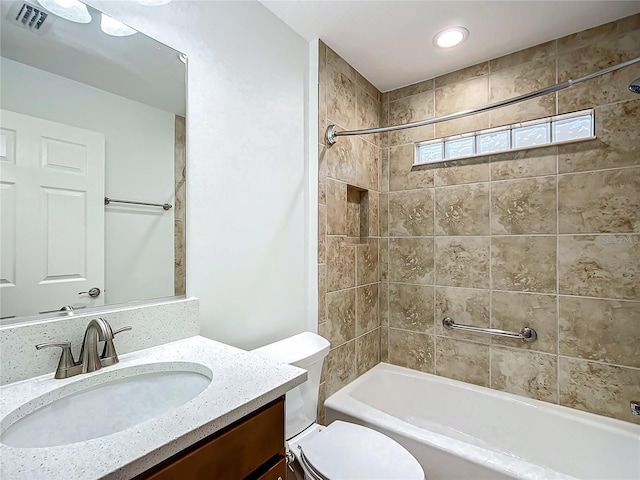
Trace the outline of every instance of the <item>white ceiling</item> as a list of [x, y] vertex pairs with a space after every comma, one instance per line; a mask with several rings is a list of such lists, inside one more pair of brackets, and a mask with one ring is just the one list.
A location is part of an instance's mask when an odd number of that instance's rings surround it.
[[[100, 28], [100, 14], [95, 8], [87, 7], [93, 20], [86, 24], [74, 23], [50, 13], [39, 32], [14, 21], [24, 1], [0, 0], [0, 53], [4, 57], [164, 110], [185, 116], [186, 92], [186, 81], [185, 64], [181, 62], [176, 51], [139, 32], [129, 37], [115, 37], [104, 34]], [[35, 0], [29, 0], [30, 4], [40, 8]]]
[[[319, 37], [383, 92], [398, 88], [510, 53], [636, 13], [640, 12], [640, 1], [541, 1], [514, 0], [508, 1], [373, 1], [261, 0], [262, 4], [308, 41]], [[438, 49], [432, 45], [433, 36], [447, 26], [465, 26], [470, 32], [469, 38], [461, 45], [448, 50]]]

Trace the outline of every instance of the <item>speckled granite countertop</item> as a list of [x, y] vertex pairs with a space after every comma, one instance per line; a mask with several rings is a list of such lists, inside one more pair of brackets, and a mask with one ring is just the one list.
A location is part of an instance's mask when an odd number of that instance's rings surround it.
[[[82, 390], [116, 378], [169, 368], [180, 370], [189, 364], [197, 364], [202, 371], [211, 371], [213, 380], [204, 391], [187, 403], [166, 413], [117, 433], [79, 443], [43, 448], [13, 448], [0, 443], [0, 478], [8, 480], [47, 480], [51, 479], [88, 480], [101, 478], [116, 479], [128, 479], [146, 470], [277, 398], [306, 380], [306, 371], [295, 367], [274, 363], [250, 353], [198, 336], [120, 356], [120, 363], [96, 372], [58, 381], [53, 378], [53, 373], [0, 387], [1, 432], [5, 430], [19, 418], [43, 405], [72, 392]], [[47, 399], [39, 404], [32, 400], [42, 396]], [[109, 421], [96, 413], [96, 421]]]

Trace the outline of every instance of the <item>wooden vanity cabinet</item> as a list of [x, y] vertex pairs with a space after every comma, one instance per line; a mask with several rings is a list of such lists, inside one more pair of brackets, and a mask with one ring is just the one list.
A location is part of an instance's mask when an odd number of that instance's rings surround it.
[[287, 476], [287, 467], [286, 460], [287, 459], [283, 458], [265, 472], [260, 474], [256, 477], [250, 476], [251, 479], [255, 478], [257, 480], [286, 480]]
[[274, 401], [231, 425], [170, 458], [148, 471], [138, 476], [135, 480], [286, 480], [286, 465], [284, 443], [284, 396]]

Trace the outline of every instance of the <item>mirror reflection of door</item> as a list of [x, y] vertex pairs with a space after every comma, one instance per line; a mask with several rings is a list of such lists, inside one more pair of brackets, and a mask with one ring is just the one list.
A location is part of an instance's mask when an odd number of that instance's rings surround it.
[[[95, 205], [86, 203], [86, 220], [88, 224], [103, 217], [104, 237], [104, 281], [91, 281], [80, 288], [73, 288], [73, 299], [66, 292], [46, 307], [33, 302], [34, 294], [25, 296], [23, 306], [33, 308], [7, 320], [0, 319], [0, 326], [21, 322], [22, 317], [59, 309], [65, 305], [109, 305], [150, 300], [185, 294], [185, 244], [184, 235], [185, 201], [185, 172], [186, 56], [137, 31], [126, 37], [113, 37], [101, 29], [101, 12], [86, 6], [92, 21], [88, 23], [75, 23], [50, 11], [43, 23], [36, 28], [20, 14], [28, 0], [0, 0], [0, 109], [104, 134], [104, 194]], [[52, 198], [59, 218], [49, 223], [56, 228], [78, 216], [72, 210], [79, 207], [79, 197], [58, 195]], [[79, 283], [79, 278], [92, 278], [88, 270], [85, 276], [77, 265], [67, 274], [67, 263], [50, 273], [41, 269], [39, 282], [53, 274], [63, 281], [47, 280], [49, 286]], [[65, 239], [64, 232], [79, 227], [79, 223], [60, 228], [57, 237], [61, 244], [55, 248], [69, 248], [69, 253], [82, 251], [72, 242], [81, 237], [72, 235]], [[127, 201], [174, 205], [167, 211], [157, 207], [123, 203], [104, 204], [104, 196]], [[25, 243], [21, 240], [9, 248], [0, 247], [3, 263], [13, 265], [13, 253]], [[8, 271], [1, 294], [3, 300], [15, 280]], [[15, 227], [30, 220], [19, 205]], [[101, 290], [99, 296], [77, 295], [95, 287]], [[53, 174], [55, 169], [33, 168], [33, 173], [41, 177], [41, 170]], [[11, 198], [15, 191], [5, 185], [5, 197]], [[0, 317], [15, 315], [15, 309], [10, 314], [0, 307]], [[61, 189], [82, 190], [76, 186], [63, 184]], [[72, 212], [62, 216], [65, 201]], [[86, 259], [87, 265], [99, 257], [91, 254]], [[87, 240], [86, 249], [94, 248], [95, 242]], [[38, 259], [42, 251], [36, 251], [30, 256]]]
[[0, 280], [0, 316], [4, 318], [60, 309], [64, 305], [77, 307], [103, 305], [104, 294], [93, 297], [83, 292], [95, 287], [104, 290], [104, 211], [105, 139], [103, 134], [30, 116], [2, 110], [0, 114], [0, 187], [2, 211], [1, 220], [2, 258]]

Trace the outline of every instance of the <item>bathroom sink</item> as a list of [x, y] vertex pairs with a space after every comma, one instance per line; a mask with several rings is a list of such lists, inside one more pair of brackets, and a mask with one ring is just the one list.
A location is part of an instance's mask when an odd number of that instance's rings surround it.
[[0, 442], [10, 447], [35, 448], [65, 445], [94, 439], [121, 431], [170, 411], [188, 402], [204, 390], [211, 383], [211, 372], [195, 364], [193, 369], [176, 370], [161, 364], [156, 367], [159, 371], [134, 372], [128, 376], [126, 370], [120, 372], [120, 376], [127, 375], [122, 378], [114, 378], [114, 372], [101, 373], [93, 377], [87, 387], [67, 394], [69, 388], [51, 392], [46, 398], [39, 397], [18, 409], [30, 412], [8, 426], [3, 425]]

